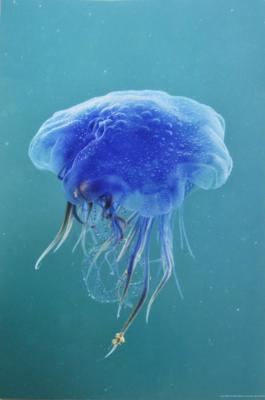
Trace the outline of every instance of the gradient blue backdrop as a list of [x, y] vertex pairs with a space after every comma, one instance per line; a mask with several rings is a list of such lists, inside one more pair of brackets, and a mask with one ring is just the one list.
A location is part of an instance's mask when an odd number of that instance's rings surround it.
[[[166, 0], [132, 1], [40, 0], [2, 0], [0, 27], [0, 163], [1, 185], [0, 218], [0, 397], [119, 399], [192, 400], [218, 398], [221, 394], [265, 395], [265, 265], [264, 261], [265, 247], [265, 111], [265, 2], [261, 0]], [[64, 206], [63, 192], [58, 181], [52, 175], [35, 170], [27, 156], [28, 143], [42, 122], [55, 111], [113, 90], [142, 89], [163, 89], [172, 94], [188, 96], [211, 105], [226, 118], [226, 142], [234, 160], [234, 170], [227, 184], [220, 190], [196, 193], [188, 199], [185, 209], [186, 225], [196, 258], [180, 252], [177, 226], [175, 232], [175, 255], [186, 300], [180, 302], [173, 281], [163, 292], [154, 307], [148, 327], [142, 315], [127, 334], [127, 344], [106, 361], [102, 359], [113, 335], [120, 326], [115, 317], [116, 307], [98, 304], [88, 298], [81, 276], [79, 254], [72, 256], [71, 249], [77, 234], [57, 253], [47, 259], [39, 272], [33, 270], [35, 260], [57, 230], [62, 218]]]

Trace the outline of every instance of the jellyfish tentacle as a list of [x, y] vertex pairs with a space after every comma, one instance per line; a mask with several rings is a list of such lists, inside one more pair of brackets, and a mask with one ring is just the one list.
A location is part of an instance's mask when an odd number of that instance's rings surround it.
[[185, 226], [184, 220], [183, 209], [183, 205], [179, 210], [179, 225], [181, 244], [181, 249], [185, 248], [184, 247], [184, 242], [186, 246], [189, 253], [192, 258], [196, 258], [195, 257], [190, 244], [189, 241]]
[[184, 298], [183, 292], [177, 275], [176, 269], [174, 265], [174, 262], [173, 264], [173, 275], [178, 292], [181, 299], [182, 301]]
[[122, 217], [116, 214], [115, 217], [118, 222], [123, 225], [124, 229], [127, 225], [127, 221]]
[[138, 214], [138, 211], [136, 211], [132, 213], [126, 221], [126, 224], [129, 225], [135, 218]]
[[71, 217], [69, 218], [67, 222], [63, 233], [61, 238], [58, 243], [53, 250], [54, 253], [58, 251], [58, 250], [63, 244], [69, 235], [70, 232], [73, 224], [73, 210], [71, 213]]
[[178, 292], [179, 295], [182, 301], [184, 298], [184, 296], [182, 290], [177, 274], [176, 267], [174, 261], [173, 250], [173, 242], [172, 231], [170, 227], [170, 221], [169, 219], [169, 223], [165, 238], [166, 238], [165, 242], [165, 246], [168, 242], [168, 256], [169, 256], [172, 263], [173, 269], [173, 275], [174, 279]]
[[[137, 256], [141, 246], [142, 230], [143, 217], [139, 217], [135, 229], [135, 233], [134, 238], [136, 238], [136, 242], [130, 258], [129, 265], [125, 272], [128, 275], [126, 276], [130, 276], [131, 272], [132, 272], [133, 266], [137, 259]], [[127, 286], [130, 282], [129, 281], [125, 283], [124, 291], [126, 290]], [[137, 239], [136, 237], [137, 235]]]
[[86, 246], [87, 239], [87, 235], [88, 227], [89, 229], [88, 223], [82, 227], [82, 229], [81, 236], [82, 234], [81, 241], [81, 246], [83, 253], [87, 258], [88, 254]]
[[112, 228], [113, 230], [116, 243], [123, 239], [124, 235], [123, 229], [118, 221], [117, 217], [114, 215], [113, 214], [112, 221]]
[[86, 236], [89, 226], [89, 220], [90, 216], [93, 206], [93, 202], [84, 202], [80, 207], [79, 211], [83, 217], [79, 217], [77, 208], [75, 206], [75, 212], [74, 216], [82, 225], [80, 234], [72, 250], [72, 254], [74, 252], [80, 243], [81, 243], [81, 247], [84, 254], [86, 256], [88, 255], [86, 249]]
[[75, 218], [80, 224], [84, 225], [85, 223], [85, 221], [79, 216], [77, 206], [74, 206], [73, 209], [73, 214]]
[[57, 176], [59, 180], [63, 180], [65, 175], [67, 171], [67, 167], [68, 166], [64, 165], [59, 172]]
[[117, 242], [123, 239], [124, 235], [122, 228], [118, 222], [117, 221], [116, 216], [113, 216], [112, 221], [112, 227], [114, 235], [112, 236], [111, 236], [103, 242], [98, 251], [94, 257], [92, 262], [92, 266], [103, 252], [107, 251], [107, 250], [113, 241], [113, 239], [116, 239], [116, 243]]
[[147, 227], [146, 237], [146, 241], [144, 253], [144, 272], [143, 289], [137, 304], [136, 305], [134, 309], [131, 313], [128, 319], [125, 323], [122, 329], [123, 335], [128, 330], [134, 319], [135, 319], [143, 305], [145, 301], [149, 291], [150, 271], [150, 262], [149, 258], [150, 242], [150, 235], [152, 227], [152, 218], [149, 218], [149, 223]]
[[37, 271], [40, 267], [41, 263], [43, 260], [50, 252], [58, 250], [58, 249], [63, 243], [67, 238], [70, 232], [72, 226], [73, 218], [73, 210], [74, 206], [69, 202], [67, 202], [64, 219], [62, 224], [57, 234], [53, 240], [46, 249], [45, 249], [36, 262], [35, 267]]
[[102, 216], [105, 218], [112, 218], [114, 210], [113, 205], [113, 199], [111, 195], [110, 194], [106, 194], [101, 196], [98, 198], [98, 203], [102, 208]]
[[[79, 236], [73, 247], [72, 252], [73, 253], [74, 253], [80, 243], [81, 243], [82, 246], [83, 235], [86, 234], [86, 227], [84, 223], [81, 228], [81, 231]], [[86, 255], [85, 252], [84, 254]]]
[[107, 358], [114, 353], [117, 348], [119, 344], [115, 342], [117, 341], [115, 341], [116, 337], [112, 342], [112, 343], [111, 347], [109, 351], [105, 356], [104, 358], [106, 359]]
[[95, 255], [91, 263], [91, 266], [95, 265], [97, 261], [101, 254], [107, 251], [109, 247], [112, 242], [112, 238], [111, 237], [107, 239], [100, 245], [99, 249]]
[[118, 255], [116, 259], [116, 262], [119, 262], [127, 251], [129, 250], [130, 246], [132, 243], [135, 237], [137, 232], [138, 220], [136, 222], [128, 234], [128, 235], [125, 240], [124, 244]]
[[149, 258], [150, 242], [150, 235], [152, 227], [152, 218], [148, 218], [148, 221], [146, 229], [146, 237], [144, 255], [144, 273], [143, 288], [139, 299], [133, 310], [124, 324], [121, 331], [117, 333], [112, 341], [112, 346], [110, 350], [106, 355], [105, 358], [108, 358], [116, 350], [119, 345], [124, 343], [125, 341], [124, 335], [131, 325], [139, 313], [141, 309], [144, 304], [149, 292], [150, 272], [150, 262]]
[[[168, 281], [172, 273], [174, 265], [173, 259], [172, 248], [172, 238], [170, 224], [170, 214], [165, 214], [160, 217], [160, 224], [159, 228], [161, 245], [162, 261], [163, 269], [164, 273], [160, 281], [152, 295], [148, 303], [146, 313], [146, 322], [148, 323], [151, 308], [158, 295]], [[178, 286], [179, 292], [181, 297], [183, 297], [182, 291], [180, 286], [178, 282]]]
[[[117, 262], [116, 260], [110, 260], [108, 255], [114, 255], [115, 259], [115, 252], [119, 247], [119, 243], [124, 237], [126, 241], [127, 231], [125, 237], [125, 230], [128, 224], [126, 220], [118, 215], [117, 214], [120, 209], [117, 205], [110, 201], [110, 196], [108, 197], [109, 201], [108, 202], [109, 206], [106, 211], [104, 207], [106, 204], [106, 197], [101, 196], [98, 200], [96, 204], [98, 211], [96, 214], [96, 218], [100, 216], [101, 219], [105, 219], [108, 221], [110, 230], [109, 235], [103, 242], [99, 243], [96, 238], [94, 247], [95, 251], [88, 252], [84, 255], [87, 255], [89, 259], [89, 266], [87, 270], [83, 275], [84, 281], [87, 283], [90, 275], [93, 269], [99, 268], [98, 261], [102, 255], [106, 263], [110, 268], [110, 274], [112, 275], [116, 272], [118, 281], [116, 289], [117, 293], [117, 301], [120, 297], [119, 290], [122, 285], [118, 282], [125, 282], [124, 274], [122, 280], [118, 269]], [[85, 232], [82, 236], [82, 240], [86, 237]], [[93, 235], [92, 230], [89, 232]], [[79, 238], [80, 243], [81, 238]], [[89, 223], [88, 226], [89, 229]]]
[[148, 228], [150, 224], [150, 218], [140, 217], [138, 218], [141, 218], [139, 222], [139, 232], [135, 247], [134, 248], [133, 252], [130, 259], [128, 269], [127, 267], [126, 274], [127, 276], [123, 292], [120, 301], [117, 315], [119, 316], [122, 306], [126, 297], [133, 274], [134, 271], [138, 261], [140, 258], [146, 242]]
[[89, 222], [88, 220], [84, 225], [82, 225], [80, 236], [81, 250], [82, 248], [83, 254], [87, 257], [88, 255], [87, 249], [86, 246], [87, 234], [89, 227], [90, 229]]
[[121, 217], [119, 215], [115, 215], [114, 217], [114, 221], [117, 226], [120, 233], [120, 240], [123, 240], [124, 238], [124, 232], [127, 226], [127, 224], [125, 220]]
[[[132, 245], [138, 233], [139, 236], [140, 228], [140, 218], [138, 218], [135, 223], [125, 240], [124, 244], [121, 250], [116, 259], [116, 263], [119, 263], [126, 253], [128, 253], [130, 248]], [[128, 269], [126, 269], [123, 273], [120, 279], [120, 282], [122, 282], [124, 277], [127, 275], [127, 280], [128, 278]], [[122, 306], [121, 301], [117, 311], [117, 319], [118, 317], [119, 319]], [[123, 296], [123, 295], [124, 294], [120, 293], [119, 296], [121, 300]], [[123, 291], [124, 293], [124, 289], [123, 287]]]
[[181, 250], [184, 250], [184, 246], [183, 231], [182, 223], [181, 212], [181, 206], [179, 210], [178, 221], [179, 232], [180, 238], [180, 246]]
[[137, 263], [137, 256], [139, 252], [141, 245], [141, 235], [142, 231], [141, 218], [139, 217], [138, 223], [136, 227], [135, 238], [137, 234], [138, 234], [134, 248], [132, 252], [132, 254], [129, 261], [129, 265], [125, 271], [124, 270], [123, 276], [126, 276], [126, 281], [124, 286], [123, 291], [120, 297], [120, 300], [117, 313], [117, 318], [119, 318], [122, 307], [123, 304], [127, 293], [129, 288], [129, 286], [132, 276], [135, 264]]
[[115, 251], [115, 247], [113, 247], [105, 251], [104, 258], [105, 261], [109, 268], [110, 274], [110, 275], [114, 275], [116, 274], [118, 280], [119, 275], [118, 270], [116, 266], [109, 258]]
[[87, 203], [86, 204], [86, 208], [83, 212], [85, 216], [85, 223], [82, 227], [81, 234], [81, 247], [84, 254], [86, 257], [88, 254], [86, 248], [87, 230], [88, 232], [89, 226], [90, 217], [93, 207], [93, 202], [89, 202]]
[[82, 211], [84, 215], [85, 221], [85, 223], [88, 223], [89, 219], [90, 216], [93, 208], [93, 202], [86, 202], [84, 203], [85, 207]]

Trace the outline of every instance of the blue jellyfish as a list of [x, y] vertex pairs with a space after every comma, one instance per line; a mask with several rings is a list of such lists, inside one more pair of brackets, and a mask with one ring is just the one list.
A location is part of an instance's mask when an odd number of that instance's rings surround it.
[[[121, 344], [125, 342], [125, 334], [150, 294], [146, 312], [147, 322], [151, 307], [161, 290], [173, 274], [180, 296], [183, 296], [174, 265], [172, 233], [172, 215], [178, 209], [181, 243], [186, 243], [187, 249], [192, 253], [187, 237], [183, 217], [183, 204], [186, 197], [196, 189], [214, 189], [223, 185], [229, 176], [232, 168], [232, 160], [224, 143], [225, 124], [223, 118], [213, 109], [188, 98], [172, 96], [162, 91], [143, 90], [113, 92], [101, 97], [94, 98], [68, 109], [57, 112], [41, 126], [29, 147], [29, 157], [37, 168], [51, 171], [62, 181], [67, 202], [64, 221], [56, 237], [38, 259], [35, 268], [39, 268], [44, 257], [52, 251], [56, 251], [68, 237], [75, 219], [81, 226], [81, 233], [74, 248], [80, 245], [84, 252], [83, 276], [89, 295], [100, 302], [118, 302], [118, 317], [125, 306], [132, 308], [128, 318], [113, 339], [109, 355]], [[159, 246], [150, 246], [150, 241], [158, 241]]]

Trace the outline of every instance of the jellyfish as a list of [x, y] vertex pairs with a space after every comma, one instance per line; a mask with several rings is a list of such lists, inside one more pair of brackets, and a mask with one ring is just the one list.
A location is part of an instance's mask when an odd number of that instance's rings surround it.
[[[66, 210], [62, 225], [54, 239], [35, 263], [38, 270], [44, 258], [52, 251], [57, 251], [69, 236], [74, 220], [81, 226], [81, 232], [74, 249], [80, 245], [83, 252], [83, 278], [89, 294], [94, 299], [101, 302], [118, 302], [117, 317], [126, 307], [131, 310], [121, 329], [113, 338], [108, 356], [114, 352], [118, 346], [125, 342], [125, 334], [148, 298], [145, 316], [148, 320], [153, 303], [170, 278], [174, 276], [180, 297], [184, 298], [174, 262], [172, 226], [173, 216], [178, 213], [181, 244], [192, 254], [183, 219], [183, 205], [186, 197], [197, 189], [217, 189], [225, 183], [231, 173], [232, 160], [224, 143], [225, 122], [223, 118], [212, 108], [189, 98], [172, 96], [162, 91], [145, 90], [141, 91], [130, 90], [110, 93], [104, 96], [94, 98], [65, 110], [57, 112], [42, 125], [30, 144], [29, 157], [38, 169], [52, 171], [62, 182], [66, 199]], [[153, 241], [158, 243], [159, 254], [154, 255], [150, 245]]]

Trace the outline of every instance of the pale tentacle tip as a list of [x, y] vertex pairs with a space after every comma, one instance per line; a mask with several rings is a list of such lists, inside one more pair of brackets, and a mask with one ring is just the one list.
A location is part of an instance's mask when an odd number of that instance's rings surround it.
[[120, 303], [118, 307], [117, 313], [118, 314], [116, 315], [118, 320], [120, 317], [121, 312], [122, 308], [122, 304]]
[[150, 315], [150, 313], [153, 302], [151, 303], [149, 303], [147, 307], [145, 319], [146, 324], [148, 324]]
[[180, 284], [177, 288], [179, 293], [180, 300], [183, 301], [184, 299], [184, 295], [181, 287]]
[[125, 343], [125, 339], [124, 334], [122, 331], [117, 333], [116, 332], [115, 336], [112, 341], [112, 347], [110, 351], [108, 352], [104, 358], [108, 358], [111, 354], [113, 354], [115, 350], [116, 350], [118, 346]]
[[35, 265], [34, 269], [37, 270], [39, 270], [41, 266], [41, 262], [38, 260]]

